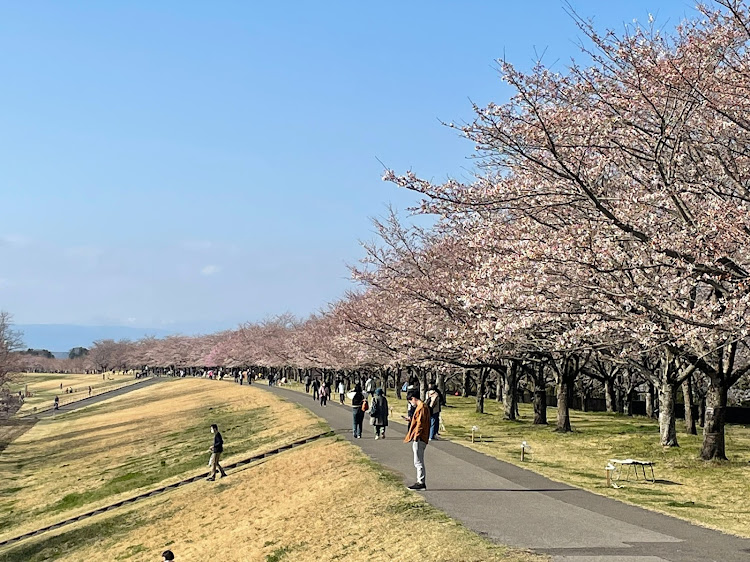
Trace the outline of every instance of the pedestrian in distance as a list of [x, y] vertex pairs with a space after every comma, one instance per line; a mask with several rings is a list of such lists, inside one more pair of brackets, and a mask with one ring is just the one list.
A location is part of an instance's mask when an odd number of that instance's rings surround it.
[[211, 454], [209, 461], [209, 465], [211, 469], [209, 475], [205, 480], [214, 481], [217, 470], [220, 472], [222, 478], [227, 476], [224, 470], [219, 463], [223, 449], [223, 439], [216, 424], [211, 424], [211, 432], [214, 436], [214, 441], [212, 446], [208, 450]]
[[59, 397], [57, 396], [55, 396], [54, 401], [54, 410], [59, 410]]
[[345, 398], [346, 388], [343, 380], [339, 380], [337, 385], [340, 398], [340, 401], [341, 405], [345, 405]]
[[360, 384], [356, 384], [352, 398], [353, 430], [353, 435], [355, 439], [361, 439], [362, 435], [362, 425], [365, 411], [367, 410], [365, 397]]
[[320, 390], [320, 405], [326, 408], [329, 392], [329, 388], [325, 385], [323, 385]]
[[312, 396], [314, 400], [318, 400], [319, 398], [320, 382], [318, 378], [317, 377], [312, 381], [311, 385], [312, 391]]
[[365, 383], [365, 391], [370, 399], [372, 400], [373, 396], [374, 396], [375, 386], [375, 382], [371, 376], [368, 376], [368, 377]]
[[167, 562], [174, 561], [175, 559], [174, 555], [171, 550], [167, 550], [162, 553], [162, 562]]
[[304, 379], [305, 387], [305, 392], [308, 393], [309, 393], [311, 384], [311, 378], [309, 374], [307, 374]]
[[442, 396], [434, 383], [431, 383], [428, 388], [426, 403], [430, 411], [430, 425], [429, 440], [438, 439], [440, 419], [441, 407], [443, 401]]
[[414, 459], [414, 465], [416, 469], [417, 480], [415, 484], [409, 486], [409, 489], [416, 490], [422, 490], [426, 489], [426, 473], [424, 457], [425, 449], [429, 440], [430, 415], [426, 406], [420, 399], [417, 391], [411, 390], [407, 394], [407, 400], [414, 409], [406, 436], [404, 442], [412, 444], [412, 448]]
[[371, 422], [375, 429], [375, 439], [385, 439], [385, 435], [388, 424], [388, 417], [389, 413], [388, 408], [388, 402], [381, 388], [375, 389], [375, 391], [370, 410]]

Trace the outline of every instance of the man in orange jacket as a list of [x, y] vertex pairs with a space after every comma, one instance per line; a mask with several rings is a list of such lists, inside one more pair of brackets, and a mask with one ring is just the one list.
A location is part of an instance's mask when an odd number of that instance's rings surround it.
[[426, 490], [425, 475], [424, 452], [429, 440], [430, 418], [430, 413], [426, 406], [419, 398], [417, 392], [412, 390], [407, 393], [407, 401], [414, 409], [406, 436], [404, 442], [411, 442], [414, 456], [414, 463], [417, 473], [417, 482], [408, 488], [415, 490]]

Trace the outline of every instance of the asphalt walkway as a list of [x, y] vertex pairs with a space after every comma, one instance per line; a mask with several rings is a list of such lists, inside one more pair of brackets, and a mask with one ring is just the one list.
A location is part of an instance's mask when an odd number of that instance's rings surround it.
[[[678, 519], [626, 504], [553, 481], [532, 472], [482, 454], [454, 442], [441, 440], [430, 443], [425, 454], [427, 490], [421, 493], [427, 501], [480, 534], [500, 543], [551, 555], [554, 562], [737, 562], [750, 560], [750, 541], [700, 527]], [[308, 395], [286, 389], [258, 384], [261, 388], [306, 407], [327, 421], [333, 430], [351, 440], [375, 461], [403, 474], [405, 484], [412, 484], [415, 478], [411, 448], [402, 442], [406, 427], [400, 424], [391, 424], [386, 440], [375, 440], [367, 415], [362, 439], [352, 440], [352, 407], [331, 403], [324, 409]]]

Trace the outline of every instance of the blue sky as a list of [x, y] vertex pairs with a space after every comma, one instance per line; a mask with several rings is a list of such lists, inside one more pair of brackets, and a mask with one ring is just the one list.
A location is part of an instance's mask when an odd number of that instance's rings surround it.
[[[303, 316], [338, 298], [349, 285], [347, 265], [362, 256], [358, 241], [373, 238], [369, 217], [383, 215], [388, 203], [403, 211], [414, 198], [381, 181], [382, 164], [437, 180], [469, 175], [471, 146], [438, 122], [470, 119], [470, 103], [504, 102], [509, 93], [498, 78], [494, 60], [503, 57], [528, 68], [538, 51], [563, 71], [581, 36], [559, 1], [296, 1], [268, 2], [5, 2], [0, 5], [0, 188], [0, 308], [14, 314], [16, 322], [138, 326], [183, 331], [212, 331], [287, 310]], [[594, 17], [598, 28], [616, 27], [653, 14], [669, 28], [694, 10], [685, 0], [571, 0], [580, 15]]]

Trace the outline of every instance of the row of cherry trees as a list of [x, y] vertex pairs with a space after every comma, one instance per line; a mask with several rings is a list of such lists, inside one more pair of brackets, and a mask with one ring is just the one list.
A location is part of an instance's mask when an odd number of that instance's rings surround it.
[[137, 342], [99, 342], [86, 359], [97, 369], [154, 366], [262, 366], [298, 376], [307, 369], [375, 374], [399, 388], [403, 377], [414, 377], [423, 389], [430, 379], [476, 394], [479, 411], [487, 394], [503, 398], [506, 417], [514, 418], [519, 388], [533, 395], [535, 423], [546, 423], [547, 388], [554, 382], [557, 402], [557, 430], [570, 431], [569, 407], [576, 392], [585, 396], [600, 392], [614, 410], [616, 389], [627, 404], [639, 388], [657, 390], [661, 443], [677, 446], [674, 411], [677, 392], [683, 388], [689, 427], [694, 395], [705, 401], [702, 458], [725, 458], [724, 427], [729, 393], [750, 370], [748, 320], [750, 316], [750, 14], [743, 0], [722, 0], [667, 35], [652, 27], [631, 27], [624, 34], [598, 33], [589, 23], [574, 16], [588, 40], [581, 50], [587, 66], [573, 65], [561, 74], [540, 63], [526, 73], [500, 60], [501, 77], [516, 92], [507, 103], [474, 108], [476, 119], [463, 125], [448, 124], [475, 145], [476, 175], [470, 183], [450, 180], [440, 184], [387, 170], [384, 179], [421, 195], [419, 212], [435, 217], [429, 229], [404, 225], [394, 213], [376, 224], [381, 240], [365, 245], [366, 259], [352, 272], [361, 287], [304, 322], [284, 317], [209, 336], [148, 339]]

